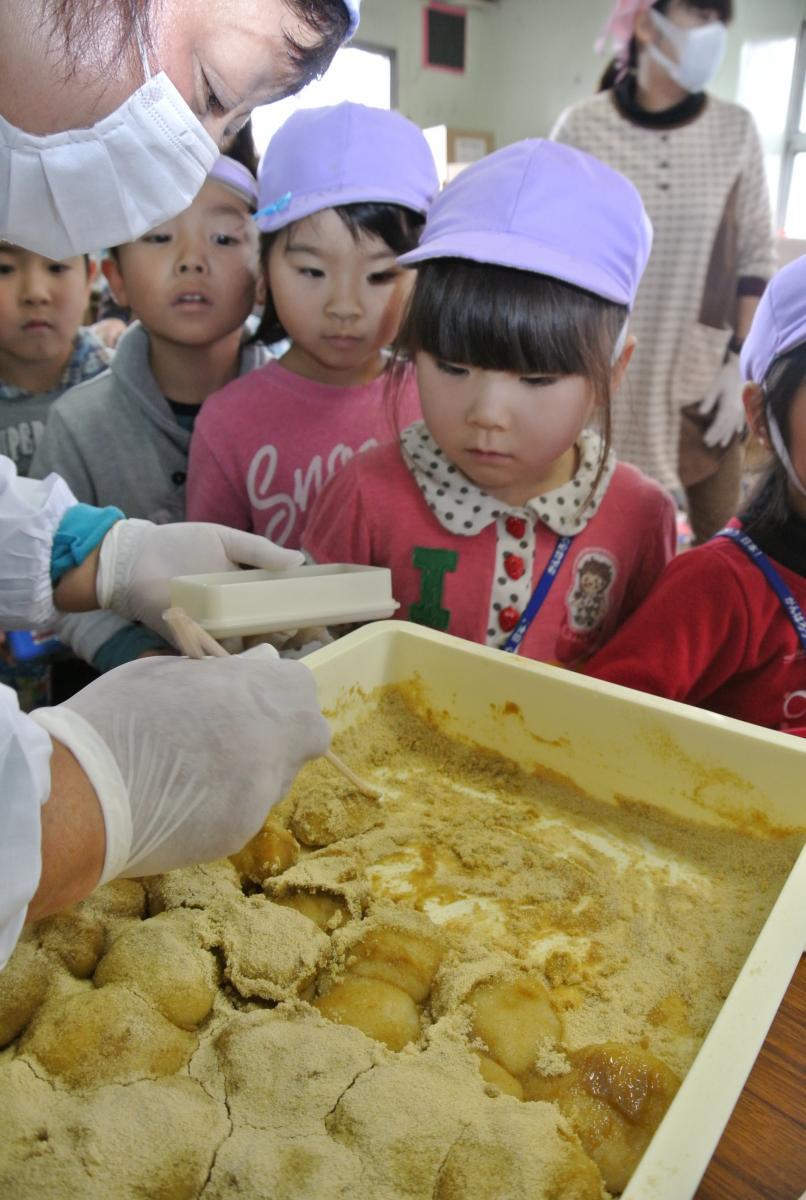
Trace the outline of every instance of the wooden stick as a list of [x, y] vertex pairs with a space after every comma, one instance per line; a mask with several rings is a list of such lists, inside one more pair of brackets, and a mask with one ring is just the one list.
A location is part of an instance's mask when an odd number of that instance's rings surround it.
[[359, 776], [339, 757], [331, 749], [325, 752], [324, 758], [338, 771], [360, 792], [369, 798], [376, 800], [380, 800], [382, 796], [381, 790], [377, 789]]
[[201, 658], [208, 654], [215, 657], [230, 657], [229, 652], [222, 646], [180, 607], [171, 607], [163, 613], [163, 618], [170, 629], [181, 652], [187, 657], [196, 659]]
[[[180, 607], [171, 607], [163, 613], [163, 618], [170, 629], [181, 652], [187, 657], [197, 659], [203, 657], [207, 654], [217, 657], [228, 657], [230, 653]], [[327, 750], [324, 756], [327, 761], [360, 792], [370, 798], [377, 800], [381, 798], [382, 792], [374, 787], [359, 776], [331, 750]]]

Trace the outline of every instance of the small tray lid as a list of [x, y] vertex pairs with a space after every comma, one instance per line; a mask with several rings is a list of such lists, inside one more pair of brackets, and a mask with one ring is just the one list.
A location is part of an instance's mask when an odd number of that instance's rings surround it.
[[392, 596], [390, 569], [348, 564], [313, 564], [277, 571], [250, 569], [201, 575], [177, 577], [170, 581], [171, 604], [181, 607], [213, 636], [231, 636], [290, 631], [312, 627], [362, 622], [392, 617], [399, 606]]

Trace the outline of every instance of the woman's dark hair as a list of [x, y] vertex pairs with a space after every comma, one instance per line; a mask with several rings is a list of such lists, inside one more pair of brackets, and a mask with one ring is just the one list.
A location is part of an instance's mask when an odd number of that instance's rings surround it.
[[408, 364], [420, 351], [445, 362], [522, 375], [583, 376], [590, 382], [602, 416], [603, 433], [602, 451], [591, 495], [602, 477], [611, 441], [611, 379], [613, 351], [628, 314], [626, 307], [606, 300], [583, 289], [545, 275], [457, 258], [427, 260], [417, 268], [417, 278], [394, 348], [391, 386], [399, 388]]
[[[785, 467], [777, 455], [773, 451], [771, 459], [746, 505], [739, 515], [746, 532], [759, 544], [784, 526], [791, 512], [788, 495], [789, 481]], [[788, 451], [791, 443], [791, 430], [790, 413], [792, 403], [799, 389], [806, 381], [806, 343], [778, 358], [770, 369], [764, 384], [766, 399], [764, 418], [768, 432], [767, 406], [778, 425]]]
[[259, 157], [254, 142], [251, 117], [232, 138], [226, 145], [222, 146], [222, 153], [240, 163], [256, 176], [258, 171]]
[[[148, 45], [150, 41], [149, 18], [153, 0], [46, 0], [45, 19], [49, 20], [53, 29], [61, 33], [64, 49], [65, 66], [68, 74], [74, 73], [80, 65], [88, 47], [97, 46], [98, 33], [107, 28], [110, 17], [116, 17], [119, 33], [116, 44], [111, 46], [111, 66], [119, 65], [131, 51], [134, 31], [139, 24]], [[288, 66], [284, 78], [287, 94], [294, 94], [312, 80], [324, 73], [345, 37], [349, 27], [349, 15], [343, 0], [284, 0], [290, 10], [318, 36], [313, 46], [302, 46], [286, 33], [285, 37]]]
[[[635, 36], [630, 39], [626, 53], [626, 63], [619, 57], [613, 58], [606, 68], [599, 82], [598, 91], [602, 92], [613, 89], [626, 69], [627, 73], [635, 72], [638, 65], [639, 44]], [[707, 11], [715, 11], [722, 22], [727, 25], [733, 18], [733, 0], [682, 0], [683, 6], [693, 9]], [[656, 11], [665, 14], [670, 8], [672, 0], [657, 0], [651, 7]]]
[[326, 72], [334, 55], [345, 39], [349, 26], [349, 16], [344, 0], [285, 0], [290, 9], [318, 35], [320, 41], [312, 47], [301, 47], [286, 35], [288, 53], [293, 69], [294, 80], [293, 93]]
[[[416, 248], [424, 222], [424, 216], [404, 206], [386, 203], [365, 202], [338, 206], [334, 208], [357, 244], [362, 236], [378, 236], [397, 256]], [[270, 233], [262, 233], [260, 241], [260, 260], [266, 285], [266, 297], [262, 319], [253, 339], [270, 345], [284, 339], [287, 335], [279, 320], [269, 289], [268, 260], [272, 245], [280, 234], [287, 233], [289, 237], [295, 223]]]

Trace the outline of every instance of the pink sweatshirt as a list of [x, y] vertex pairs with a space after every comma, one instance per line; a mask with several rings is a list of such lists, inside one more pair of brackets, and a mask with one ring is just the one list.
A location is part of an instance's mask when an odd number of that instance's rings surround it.
[[186, 519], [219, 523], [262, 534], [281, 545], [299, 548], [308, 513], [323, 486], [358, 452], [397, 439], [398, 431], [421, 416], [413, 370], [400, 390], [396, 414], [386, 392], [386, 375], [362, 386], [340, 387], [307, 380], [274, 361], [232, 382], [206, 400], [197, 420], [191, 444], [186, 499]]

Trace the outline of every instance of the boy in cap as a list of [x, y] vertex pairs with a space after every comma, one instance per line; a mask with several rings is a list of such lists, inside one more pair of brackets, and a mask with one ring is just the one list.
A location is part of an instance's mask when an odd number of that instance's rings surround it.
[[[210, 392], [267, 361], [268, 351], [260, 343], [244, 342], [245, 323], [254, 305], [257, 282], [257, 237], [252, 219], [257, 199], [257, 181], [241, 164], [222, 155], [189, 209], [135, 241], [113, 249], [103, 268], [119, 300], [130, 307], [137, 319], [120, 341], [111, 368], [96, 380], [66, 393], [54, 407], [30, 471], [37, 478], [58, 471], [80, 501], [101, 507], [114, 504], [131, 516], [163, 523], [183, 519], [188, 450], [196, 415]], [[150, 649], [165, 646], [151, 631], [125, 624], [109, 612], [65, 618], [59, 635], [99, 669], [107, 669]]]

